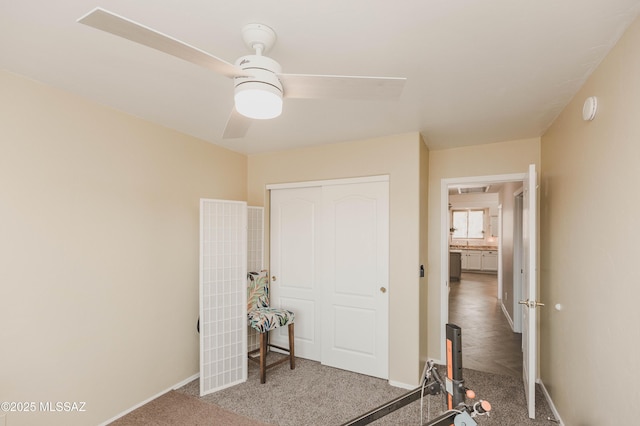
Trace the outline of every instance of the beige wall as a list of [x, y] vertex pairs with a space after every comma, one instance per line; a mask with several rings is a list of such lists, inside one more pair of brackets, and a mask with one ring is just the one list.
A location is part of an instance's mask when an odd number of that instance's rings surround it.
[[[388, 174], [390, 178], [390, 304], [389, 308], [390, 324], [390, 380], [402, 384], [417, 385], [420, 373], [419, 358], [419, 275], [420, 177], [421, 140], [418, 133], [402, 135], [271, 153], [248, 156], [249, 182], [248, 196], [250, 205], [265, 205], [266, 184], [367, 176]], [[268, 208], [264, 219], [268, 222]]]
[[247, 157], [94, 104], [11, 74], [0, 71], [0, 319], [0, 401], [86, 401], [86, 413], [7, 414], [7, 425], [84, 425], [101, 423], [198, 372], [198, 337], [195, 327], [198, 311], [198, 279], [199, 197], [246, 200]]
[[[420, 333], [419, 331], [420, 345], [419, 351], [420, 361], [423, 363], [429, 360], [428, 351], [428, 338], [429, 334], [428, 313], [429, 291], [427, 277], [428, 255], [428, 244], [429, 182], [429, 151], [423, 142], [420, 146], [420, 244], [419, 263], [424, 266], [425, 274], [419, 281], [419, 289]], [[422, 369], [424, 364], [420, 364]]]
[[444, 150], [431, 151], [429, 155], [429, 202], [428, 207], [429, 211], [428, 230], [429, 240], [428, 251], [429, 255], [428, 272], [429, 299], [428, 306], [429, 342], [429, 357], [436, 359], [441, 359], [444, 336], [440, 334], [441, 312], [441, 291], [446, 287], [441, 278], [441, 183], [442, 179], [451, 178], [523, 173], [527, 172], [529, 164], [540, 165], [540, 138], [527, 139]]
[[[640, 178], [640, 21], [636, 21], [542, 138], [541, 209], [541, 297], [548, 307], [541, 311], [541, 375], [566, 425], [636, 424], [638, 416], [633, 406], [640, 396], [636, 382], [640, 375], [638, 356], [640, 352], [640, 308], [640, 270], [637, 264], [640, 229], [637, 225], [640, 209], [640, 193], [637, 188]], [[599, 103], [598, 114], [591, 123], [581, 119], [583, 102], [588, 96], [597, 96]], [[557, 303], [563, 304], [561, 312], [552, 308]], [[632, 405], [624, 409], [626, 400]]]

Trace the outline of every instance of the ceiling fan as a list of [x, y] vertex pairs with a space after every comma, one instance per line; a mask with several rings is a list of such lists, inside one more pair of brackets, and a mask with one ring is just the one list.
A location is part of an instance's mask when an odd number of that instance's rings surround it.
[[251, 123], [251, 119], [265, 119], [274, 118], [281, 114], [283, 98], [343, 99], [364, 100], [396, 100], [401, 94], [406, 78], [292, 74], [282, 73], [281, 67], [275, 60], [263, 55], [272, 47], [276, 40], [276, 34], [271, 28], [263, 24], [249, 24], [243, 27], [242, 34], [245, 44], [256, 53], [240, 57], [233, 64], [169, 36], [101, 8], [97, 8], [78, 19], [79, 23], [110, 33], [166, 53], [209, 69], [234, 80], [235, 105], [225, 127], [223, 138], [239, 138], [245, 135]]

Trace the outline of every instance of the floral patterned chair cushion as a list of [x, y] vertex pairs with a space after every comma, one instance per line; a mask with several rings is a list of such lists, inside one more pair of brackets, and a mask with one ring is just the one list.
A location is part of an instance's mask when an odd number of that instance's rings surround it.
[[251, 311], [255, 309], [269, 307], [269, 300], [268, 277], [265, 272], [259, 274], [255, 272], [249, 272], [247, 285], [248, 289], [247, 300], [247, 310]]
[[268, 277], [265, 272], [259, 273], [252, 272], [248, 274], [248, 295], [247, 299], [248, 321], [249, 326], [250, 326], [260, 333], [264, 333], [278, 327], [284, 326], [293, 323], [295, 319], [294, 313], [288, 310], [269, 307]]
[[266, 307], [268, 308], [259, 308], [248, 312], [248, 323], [252, 328], [261, 333], [269, 331], [275, 328], [293, 323], [295, 318], [294, 313], [288, 310]]

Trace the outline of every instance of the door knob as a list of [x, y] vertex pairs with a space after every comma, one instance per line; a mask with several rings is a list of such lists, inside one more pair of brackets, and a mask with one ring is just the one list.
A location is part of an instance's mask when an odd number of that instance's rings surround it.
[[382, 293], [386, 293], [387, 289], [385, 287], [381, 287], [380, 290]]
[[272, 276], [271, 278], [274, 283], [276, 280], [276, 276]]
[[526, 306], [530, 308], [540, 307], [541, 306], [545, 306], [545, 304], [541, 302], [538, 302], [534, 300], [530, 300], [528, 299], [524, 301], [522, 300], [521, 299], [518, 303]]

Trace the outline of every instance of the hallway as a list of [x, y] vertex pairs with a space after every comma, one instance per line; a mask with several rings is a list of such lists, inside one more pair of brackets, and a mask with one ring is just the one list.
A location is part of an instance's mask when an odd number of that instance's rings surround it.
[[513, 332], [496, 297], [497, 293], [497, 275], [464, 272], [459, 282], [454, 281], [450, 283], [449, 308], [449, 322], [462, 327], [463, 367], [476, 370], [518, 377], [522, 377], [522, 367], [521, 334]]

